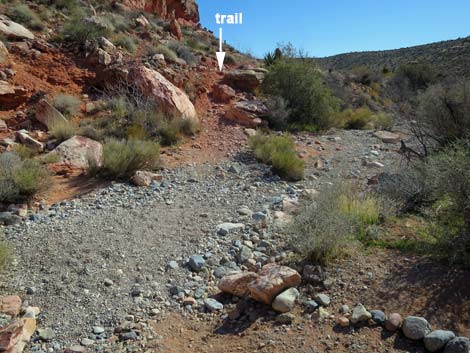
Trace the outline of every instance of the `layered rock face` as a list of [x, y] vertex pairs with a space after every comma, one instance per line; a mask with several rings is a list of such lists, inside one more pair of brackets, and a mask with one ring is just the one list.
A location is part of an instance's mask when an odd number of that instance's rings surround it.
[[125, 0], [126, 5], [139, 10], [144, 10], [148, 12], [154, 13], [163, 18], [168, 19], [173, 19], [173, 13], [175, 19], [183, 19], [190, 22], [197, 23], [199, 22], [199, 13], [198, 6], [194, 0]]

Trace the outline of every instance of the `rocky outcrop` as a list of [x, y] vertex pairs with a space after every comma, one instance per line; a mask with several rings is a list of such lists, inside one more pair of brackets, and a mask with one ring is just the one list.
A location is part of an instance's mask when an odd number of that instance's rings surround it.
[[16, 138], [19, 142], [28, 147], [38, 152], [43, 152], [45, 147], [43, 143], [30, 136], [27, 130], [20, 130], [16, 132]]
[[101, 143], [98, 142], [83, 136], [75, 136], [62, 143], [53, 151], [49, 153], [58, 156], [59, 162], [65, 164], [80, 168], [88, 168], [92, 165], [99, 166], [102, 164], [102, 159], [103, 149]]
[[230, 86], [222, 84], [217, 84], [213, 86], [213, 88], [212, 95], [215, 101], [219, 103], [226, 103], [230, 102], [231, 99], [235, 97], [236, 93]]
[[162, 108], [167, 113], [173, 115], [178, 115], [185, 119], [189, 119], [198, 122], [197, 112], [194, 106], [187, 96], [182, 90], [175, 86], [157, 71], [147, 68], [144, 65], [136, 68], [131, 69], [129, 73], [129, 82], [131, 82], [147, 97], [152, 100]]
[[266, 106], [262, 101], [256, 100], [252, 100], [248, 101], [243, 101], [237, 102], [231, 105], [226, 113], [226, 118], [234, 121], [242, 125], [249, 127], [256, 127], [262, 125], [263, 121], [262, 119], [268, 115], [269, 111]]
[[8, 51], [5, 45], [1, 40], [0, 43], [0, 65], [2, 64], [6, 64], [9, 62], [8, 55]]
[[35, 118], [41, 123], [49, 129], [56, 124], [63, 122], [64, 123], [68, 120], [54, 107], [46, 100], [42, 99], [37, 103], [35, 113]]
[[27, 39], [31, 40], [35, 38], [34, 34], [27, 29], [23, 26], [17, 23], [10, 20], [4, 16], [0, 16], [0, 34], [2, 34], [6, 37], [10, 39], [16, 40]]
[[27, 91], [25, 88], [18, 86], [14, 86], [5, 81], [0, 81], [0, 110], [14, 109], [25, 102], [27, 99]]
[[237, 90], [242, 91], [248, 92], [252, 92], [261, 85], [265, 75], [265, 70], [261, 69], [236, 69], [226, 73], [223, 82], [227, 84]]
[[194, 23], [198, 23], [200, 19], [198, 6], [194, 0], [125, 0], [125, 5], [138, 10], [143, 10], [157, 15], [165, 19], [182, 19]]

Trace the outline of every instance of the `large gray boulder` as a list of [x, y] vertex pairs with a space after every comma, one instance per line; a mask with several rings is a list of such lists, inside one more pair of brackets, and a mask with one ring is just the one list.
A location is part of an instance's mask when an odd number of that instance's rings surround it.
[[20, 39], [26, 39], [33, 40], [35, 37], [33, 33], [23, 26], [17, 23], [10, 20], [4, 16], [0, 16], [0, 34], [2, 34], [6, 37], [10, 39], [16, 40]]

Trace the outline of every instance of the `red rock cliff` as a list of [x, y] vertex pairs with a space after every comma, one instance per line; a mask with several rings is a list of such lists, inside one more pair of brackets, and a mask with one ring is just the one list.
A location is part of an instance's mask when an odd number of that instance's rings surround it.
[[124, 3], [129, 6], [135, 9], [144, 10], [148, 12], [154, 13], [163, 18], [168, 19], [172, 19], [174, 14], [175, 19], [183, 19], [195, 23], [199, 23], [199, 13], [198, 6], [194, 0], [125, 0]]

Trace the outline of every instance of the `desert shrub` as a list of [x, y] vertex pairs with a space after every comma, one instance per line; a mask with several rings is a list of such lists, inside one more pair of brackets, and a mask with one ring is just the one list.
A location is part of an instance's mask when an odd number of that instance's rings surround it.
[[439, 149], [467, 136], [470, 134], [470, 81], [446, 84], [439, 84], [431, 87], [419, 97], [419, 106], [415, 123], [412, 127], [414, 134], [422, 144], [426, 155], [433, 149]]
[[470, 269], [470, 140], [454, 142], [443, 150], [435, 155], [431, 156], [427, 164], [431, 178], [430, 183], [433, 197], [436, 200], [433, 209], [433, 214], [435, 221], [434, 235], [437, 241], [437, 247], [439, 254], [453, 264], [458, 264]]
[[440, 77], [435, 68], [429, 64], [422, 62], [416, 62], [403, 65], [398, 68], [391, 79], [388, 89], [396, 100], [409, 100], [414, 98], [416, 94], [427, 89], [430, 86], [438, 82]]
[[47, 186], [49, 174], [46, 168], [35, 160], [29, 159], [22, 160], [19, 156], [14, 153], [6, 153], [0, 154], [0, 202], [15, 202], [33, 195]]
[[290, 112], [287, 106], [287, 102], [281, 97], [277, 97], [269, 97], [266, 101], [266, 106], [269, 111], [269, 115], [267, 119], [271, 128], [282, 130], [286, 129], [288, 126], [288, 120]]
[[156, 105], [152, 101], [140, 96], [136, 92], [133, 96], [119, 95], [113, 98], [108, 101], [108, 107], [111, 111], [111, 117], [101, 120], [101, 125], [97, 128], [107, 136], [122, 139], [136, 138], [144, 140], [149, 139], [159, 140], [161, 144], [166, 146], [175, 144], [184, 136], [190, 136], [195, 134], [199, 128], [196, 123], [188, 119], [170, 114], [165, 113]]
[[74, 122], [70, 121], [55, 121], [51, 126], [49, 130], [50, 136], [56, 139], [59, 143], [69, 139], [79, 133], [78, 125]]
[[170, 42], [168, 45], [169, 48], [178, 55], [178, 57], [184, 60], [187, 64], [192, 66], [193, 65], [197, 64], [197, 60], [198, 61], [196, 57], [188, 47], [178, 42]]
[[117, 46], [119, 46], [123, 48], [127, 51], [131, 53], [132, 53], [136, 50], [138, 45], [137, 44], [135, 40], [135, 39], [128, 35], [122, 34], [120, 35], [119, 35], [113, 40], [113, 44]]
[[393, 120], [390, 116], [385, 113], [374, 114], [371, 110], [366, 107], [362, 107], [357, 109], [346, 109], [339, 113], [335, 114], [333, 119], [334, 123], [331, 123], [337, 127], [349, 129], [389, 129], [393, 124]]
[[266, 135], [261, 133], [259, 133], [249, 139], [250, 148], [251, 146], [257, 159], [264, 163], [271, 165], [273, 169], [273, 171], [283, 178], [294, 181], [302, 179], [304, 174], [304, 161], [297, 156], [295, 144], [291, 137], [287, 136]]
[[315, 263], [325, 264], [337, 258], [348, 254], [359, 245], [361, 241], [367, 241], [368, 230], [380, 223], [383, 217], [390, 215], [393, 209], [385, 207], [384, 203], [377, 195], [367, 192], [362, 192], [353, 185], [338, 182], [334, 182], [319, 193], [314, 199], [304, 203], [298, 215], [297, 214], [288, 230], [291, 238], [291, 244], [299, 253]]
[[470, 142], [466, 140], [457, 140], [443, 148], [438, 152], [430, 155], [423, 159], [416, 161], [398, 175], [388, 177], [380, 181], [380, 191], [393, 198], [401, 205], [403, 212], [419, 212], [427, 221], [429, 225], [429, 235], [434, 239], [426, 250], [451, 263], [461, 265], [470, 269]]
[[122, 179], [131, 177], [137, 170], [153, 170], [159, 166], [160, 160], [159, 144], [151, 141], [132, 140], [126, 141], [110, 140], [103, 145], [103, 166], [94, 170], [101, 176], [112, 179]]
[[60, 94], [55, 96], [52, 101], [52, 105], [58, 110], [65, 116], [69, 118], [77, 114], [80, 110], [81, 100], [77, 97], [65, 94]]
[[27, 146], [20, 144], [18, 144], [14, 146], [13, 151], [15, 154], [19, 156], [22, 160], [26, 159], [30, 159], [38, 155], [38, 151], [34, 149]]
[[328, 128], [331, 124], [330, 118], [339, 108], [338, 100], [334, 97], [324, 83], [322, 75], [311, 63], [301, 59], [285, 59], [278, 61], [269, 67], [269, 71], [263, 83], [263, 91], [269, 95], [282, 97], [287, 103], [287, 107], [290, 112], [288, 123], [291, 128], [315, 130]]
[[363, 65], [363, 66], [354, 67], [351, 71], [353, 75], [352, 80], [357, 83], [370, 86], [374, 83], [378, 83], [379, 82], [381, 78], [378, 72], [373, 70], [372, 69], [368, 67]]
[[44, 25], [38, 15], [25, 4], [17, 4], [12, 7], [8, 9], [7, 14], [12, 20], [20, 23], [26, 26], [35, 30], [44, 30]]
[[163, 54], [166, 60], [171, 61], [173, 61], [177, 59], [178, 57], [177, 55], [173, 50], [168, 47], [164, 45], [160, 44], [153, 50], [152, 49], [151, 55], [156, 54]]
[[80, 3], [75, 0], [39, 0], [38, 2], [42, 4], [54, 7], [65, 12], [67, 12], [67, 14], [71, 14], [76, 12], [79, 8], [79, 4]]
[[84, 13], [78, 13], [73, 16], [64, 26], [58, 38], [60, 40], [65, 40], [83, 44], [87, 41], [94, 41], [101, 37], [105, 37], [109, 35], [110, 29], [106, 24], [98, 21], [92, 21], [88, 19]]
[[367, 108], [364, 107], [353, 110], [354, 109], [347, 109], [337, 115], [337, 125], [344, 128], [349, 129], [361, 129], [372, 128], [374, 120], [374, 114]]

